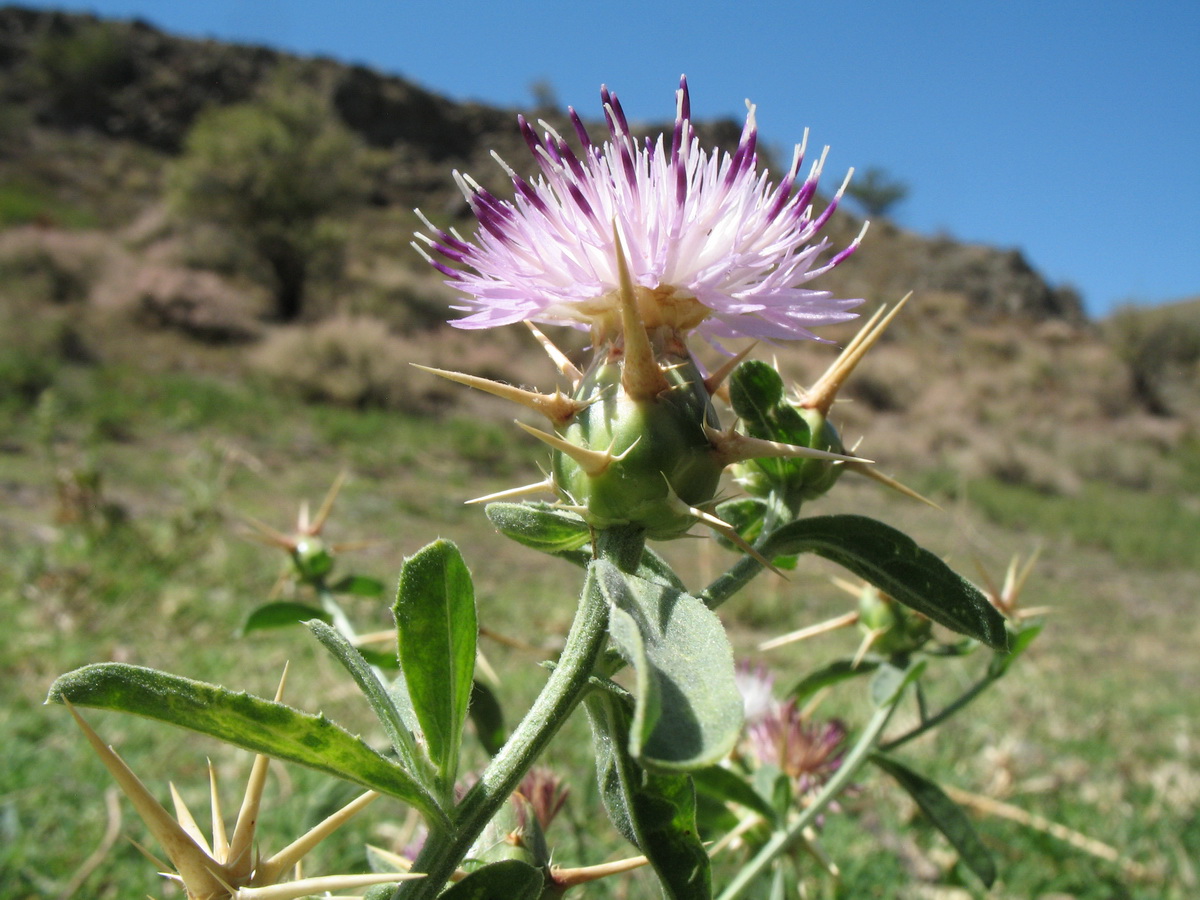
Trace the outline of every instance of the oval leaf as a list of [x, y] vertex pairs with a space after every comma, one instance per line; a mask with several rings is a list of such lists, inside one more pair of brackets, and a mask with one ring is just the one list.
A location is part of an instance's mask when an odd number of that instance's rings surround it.
[[952, 570], [939, 558], [896, 529], [869, 518], [855, 515], [834, 515], [803, 519], [784, 526], [777, 530], [760, 550], [768, 558], [779, 554], [811, 552], [836, 562], [901, 603], [954, 631], [965, 634], [999, 650], [1006, 650], [1008, 639], [1004, 618], [975, 586]]
[[677, 770], [695, 769], [720, 761], [730, 752], [741, 732], [744, 704], [735, 682], [733, 653], [720, 620], [700, 600], [676, 589], [629, 575], [603, 559], [596, 563], [600, 587], [611, 606], [610, 633], [622, 656], [634, 666], [637, 679], [636, 706], [629, 750], [644, 766]]
[[46, 701], [128, 712], [206, 734], [245, 749], [300, 764], [400, 799], [417, 808], [430, 822], [439, 821], [448, 827], [450, 822], [429, 793], [402, 768], [322, 716], [304, 713], [276, 702], [151, 669], [115, 663], [89, 665], [60, 677], [52, 686]]
[[347, 575], [329, 588], [335, 594], [348, 594], [366, 597], [380, 597], [384, 591], [384, 584], [379, 580], [365, 576], [357, 575]]
[[516, 503], [494, 502], [485, 507], [486, 516], [500, 532], [525, 546], [552, 554], [579, 549], [590, 540], [590, 530], [580, 515], [543, 503]]
[[420, 724], [431, 757], [440, 774], [443, 786], [449, 790], [454, 782], [473, 681], [477, 635], [476, 611], [471, 576], [455, 544], [439, 539], [406, 559], [401, 571], [394, 611], [397, 627], [399, 660], [413, 708]]

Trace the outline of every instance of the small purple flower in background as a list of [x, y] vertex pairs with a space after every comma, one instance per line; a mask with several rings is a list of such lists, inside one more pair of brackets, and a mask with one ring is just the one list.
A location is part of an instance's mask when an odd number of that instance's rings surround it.
[[[547, 830], [564, 805], [569, 794], [569, 789], [551, 769], [535, 765], [523, 778], [516, 793], [522, 796], [528, 804], [542, 830]], [[519, 814], [524, 812], [523, 807], [518, 807]]]
[[844, 725], [838, 720], [819, 722], [811, 720], [798, 709], [794, 700], [788, 700], [759, 721], [749, 726], [747, 732], [750, 751], [759, 762], [776, 766], [792, 780], [799, 796], [818, 788], [841, 766], [843, 746], [847, 733]]
[[836, 208], [846, 183], [819, 214], [812, 206], [825, 154], [796, 188], [806, 147], [797, 144], [790, 167], [778, 185], [757, 169], [755, 109], [750, 105], [740, 143], [733, 154], [702, 149], [692, 127], [687, 80], [681, 79], [673, 135], [636, 143], [616, 95], [602, 87], [601, 95], [610, 138], [595, 145], [573, 108], [568, 113], [581, 148], [578, 153], [547, 124], [542, 138], [523, 117], [519, 125], [542, 174], [528, 182], [500, 160], [513, 179], [515, 198], [503, 201], [466, 176], [454, 174], [480, 224], [473, 241], [425, 222], [431, 233], [415, 235], [430, 250], [413, 245], [465, 295], [465, 317], [452, 323], [461, 328], [486, 328], [524, 321], [593, 326], [603, 335], [619, 331], [619, 254], [626, 255], [643, 321], [649, 331], [664, 325], [680, 334], [694, 330], [709, 339], [740, 337], [787, 339], [813, 337], [809, 328], [848, 320], [861, 300], [844, 300], [803, 286], [852, 254], [863, 236], [827, 258], [830, 241], [817, 236]]

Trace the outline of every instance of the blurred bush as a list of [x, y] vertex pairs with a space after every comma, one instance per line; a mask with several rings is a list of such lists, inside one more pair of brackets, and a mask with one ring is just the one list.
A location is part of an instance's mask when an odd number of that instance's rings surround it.
[[212, 109], [200, 116], [186, 138], [184, 154], [170, 176], [174, 205], [184, 214], [219, 227], [225, 240], [249, 250], [261, 265], [273, 291], [275, 319], [292, 323], [304, 312], [307, 288], [315, 272], [341, 272], [346, 234], [333, 217], [361, 201], [367, 189], [367, 158], [357, 138], [337, 120], [325, 99], [312, 87], [284, 79], [275, 83], [259, 101]]
[[1200, 388], [1200, 300], [1152, 308], [1126, 307], [1115, 312], [1105, 325], [1106, 336], [1128, 367], [1135, 392], [1148, 411], [1158, 415], [1180, 415], [1195, 410], [1197, 393]]

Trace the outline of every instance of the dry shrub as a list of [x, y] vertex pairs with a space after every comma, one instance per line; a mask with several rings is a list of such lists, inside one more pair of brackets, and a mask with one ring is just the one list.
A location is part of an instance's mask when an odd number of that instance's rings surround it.
[[227, 280], [213, 273], [167, 266], [148, 266], [138, 270], [128, 299], [132, 301], [135, 320], [145, 327], [177, 330], [193, 338], [215, 344], [237, 343], [252, 340], [260, 334], [260, 328], [251, 315], [246, 296]]
[[252, 354], [251, 366], [275, 381], [282, 389], [298, 392], [305, 400], [327, 402], [359, 408], [371, 407], [420, 409], [423, 404], [407, 390], [411, 375], [408, 343], [390, 333], [384, 323], [371, 317], [339, 315], [311, 326], [282, 327], [269, 336]]
[[31, 301], [65, 305], [86, 300], [102, 270], [111, 247], [110, 241], [98, 234], [45, 229], [35, 226], [24, 226], [0, 232], [0, 276], [3, 280], [6, 295], [19, 292]]

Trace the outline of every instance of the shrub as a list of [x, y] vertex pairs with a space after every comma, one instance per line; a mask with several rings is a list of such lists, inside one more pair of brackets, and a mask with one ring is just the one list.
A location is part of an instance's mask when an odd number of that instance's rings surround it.
[[274, 292], [276, 317], [283, 322], [293, 322], [303, 313], [306, 287], [315, 268], [322, 264], [340, 272], [344, 235], [329, 218], [358, 199], [365, 191], [366, 169], [359, 141], [337, 121], [326, 102], [314, 89], [280, 83], [259, 101], [214, 109], [200, 116], [185, 140], [185, 153], [172, 173], [172, 193], [177, 206], [182, 212], [218, 226], [229, 240], [247, 247], [266, 268]]

